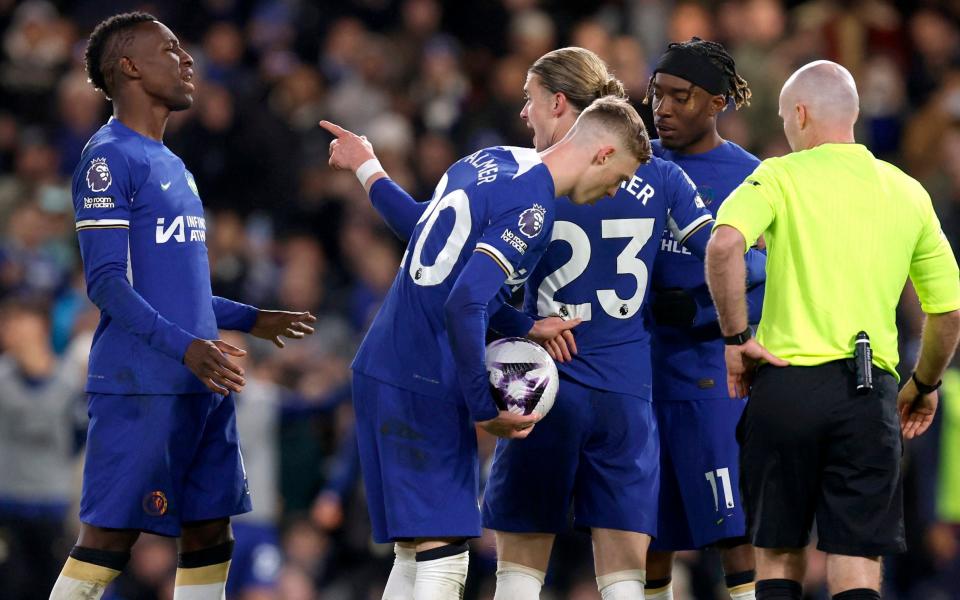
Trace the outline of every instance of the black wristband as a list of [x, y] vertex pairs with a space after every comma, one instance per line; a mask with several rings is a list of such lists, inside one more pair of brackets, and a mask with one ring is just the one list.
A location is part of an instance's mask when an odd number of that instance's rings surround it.
[[723, 338], [725, 345], [741, 345], [747, 342], [753, 335], [752, 329], [748, 326], [746, 329], [738, 334], [730, 336], [724, 336]]
[[935, 385], [930, 385], [922, 383], [917, 377], [914, 371], [911, 376], [918, 391], [923, 395], [929, 394], [937, 390], [942, 384], [942, 380], [937, 381]]

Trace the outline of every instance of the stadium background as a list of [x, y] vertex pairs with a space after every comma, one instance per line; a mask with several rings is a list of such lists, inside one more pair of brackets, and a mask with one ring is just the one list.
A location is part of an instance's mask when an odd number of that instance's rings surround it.
[[[424, 200], [451, 161], [480, 147], [498, 144], [530, 145], [530, 133], [519, 118], [525, 70], [542, 53], [564, 45], [584, 46], [607, 60], [639, 106], [653, 62], [668, 42], [696, 35], [724, 42], [753, 91], [752, 107], [722, 115], [721, 133], [764, 158], [788, 152], [776, 112], [778, 89], [791, 70], [812, 59], [828, 58], [845, 64], [857, 77], [863, 106], [857, 136], [875, 152], [920, 179], [931, 193], [949, 240], [960, 239], [960, 2], [808, 1], [746, 0], [702, 3], [653, 0], [479, 0], [468, 2], [425, 0], [208, 0], [143, 3], [106, 0], [0, 2], [0, 345], [0, 597], [13, 597], [20, 586], [46, 598], [45, 568], [54, 577], [73, 540], [85, 411], [80, 385], [96, 309], [86, 300], [73, 226], [69, 181], [83, 144], [108, 116], [109, 104], [88, 85], [81, 60], [86, 36], [99, 19], [134, 8], [150, 11], [171, 27], [195, 58], [200, 84], [192, 110], [172, 115], [165, 140], [194, 174], [208, 212], [208, 245], [215, 293], [266, 307], [312, 310], [320, 318], [314, 338], [279, 351], [246, 339], [251, 384], [239, 403], [257, 522], [280, 527], [283, 557], [264, 552], [246, 571], [280, 569], [275, 599], [378, 599], [392, 558], [391, 548], [371, 545], [352, 435], [348, 365], [358, 341], [392, 280], [403, 247], [384, 228], [353, 175], [333, 172], [326, 165], [328, 137], [315, 126], [322, 117], [369, 136], [390, 176]], [[960, 599], [960, 386], [950, 377], [936, 429], [906, 447], [910, 553], [887, 561], [887, 598]], [[171, 598], [176, 553], [171, 541], [145, 535], [110, 599]], [[544, 598], [597, 599], [587, 538], [573, 533], [559, 540]], [[722, 598], [716, 556], [691, 553], [681, 556], [679, 598]], [[468, 598], [492, 598], [494, 558], [491, 538], [475, 542]], [[900, 311], [904, 360], [909, 361], [918, 339], [919, 308], [909, 294]], [[53, 359], [63, 393], [34, 402], [46, 384], [24, 373], [43, 373]], [[807, 589], [811, 598], [824, 598], [822, 556], [813, 553]], [[20, 493], [23, 481], [40, 476], [47, 486], [43, 499]], [[484, 434], [481, 447], [487, 457], [494, 442]], [[27, 401], [8, 392], [26, 389]]]

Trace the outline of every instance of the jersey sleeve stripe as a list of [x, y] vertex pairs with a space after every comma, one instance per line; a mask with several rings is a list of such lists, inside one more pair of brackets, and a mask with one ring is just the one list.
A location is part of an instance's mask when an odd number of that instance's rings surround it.
[[493, 246], [483, 243], [478, 243], [475, 250], [483, 253], [491, 257], [506, 274], [509, 277], [513, 276], [514, 270], [511, 264], [499, 250]]
[[98, 220], [84, 220], [76, 222], [76, 231], [87, 229], [118, 228], [129, 228], [129, 220], [113, 219], [100, 219]]
[[709, 223], [713, 221], [713, 217], [710, 215], [702, 215], [689, 224], [688, 226], [681, 230], [680, 230], [671, 216], [668, 220], [668, 226], [676, 239], [682, 244], [685, 241], [694, 233]]

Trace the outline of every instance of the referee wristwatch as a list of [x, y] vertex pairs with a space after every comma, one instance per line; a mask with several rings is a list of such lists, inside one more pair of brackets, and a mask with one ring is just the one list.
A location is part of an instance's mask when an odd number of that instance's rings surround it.
[[745, 330], [735, 335], [725, 336], [723, 338], [725, 345], [741, 345], [747, 342], [753, 335], [752, 329], [748, 326]]
[[914, 371], [911, 376], [916, 387], [920, 394], [925, 395], [929, 394], [935, 391], [942, 386], [942, 380], [938, 381], [934, 385], [929, 385], [921, 382], [917, 377]]

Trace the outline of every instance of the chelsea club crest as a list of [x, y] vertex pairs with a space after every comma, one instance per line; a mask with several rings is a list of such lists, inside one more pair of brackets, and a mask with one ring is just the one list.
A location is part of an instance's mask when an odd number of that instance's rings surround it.
[[185, 171], [185, 178], [189, 187], [198, 198], [199, 196], [199, 191], [193, 176], [189, 172]]

